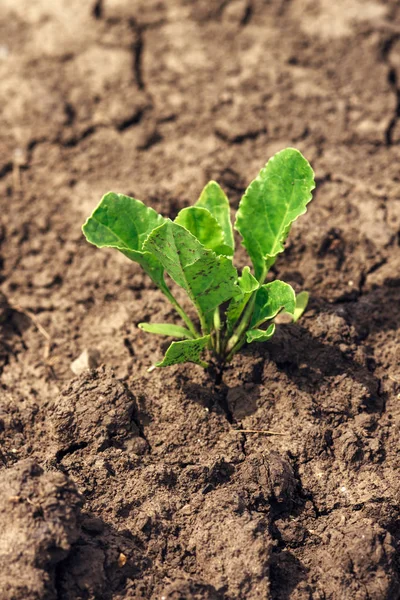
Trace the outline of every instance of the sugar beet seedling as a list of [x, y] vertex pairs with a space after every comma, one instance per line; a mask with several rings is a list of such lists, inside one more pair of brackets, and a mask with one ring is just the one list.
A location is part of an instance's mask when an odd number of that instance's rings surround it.
[[[308, 299], [307, 291], [296, 296], [290, 285], [280, 280], [265, 283], [269, 271], [284, 248], [292, 223], [305, 212], [315, 186], [313, 170], [299, 151], [289, 148], [276, 154], [249, 185], [239, 204], [234, 227], [240, 235], [253, 265], [253, 274], [248, 266], [244, 267], [240, 276], [233, 264], [234, 240], [228, 199], [218, 183], [211, 181], [206, 185], [194, 206], [182, 209], [173, 222], [138, 200], [121, 194], [107, 193], [83, 226], [83, 232], [89, 242], [99, 247], [114, 247], [133, 261], [138, 262], [172, 304], [184, 322], [185, 326], [163, 323], [140, 323], [139, 327], [147, 332], [175, 337], [180, 340], [171, 343], [163, 359], [155, 366], [162, 367], [185, 362], [192, 362], [207, 367], [202, 355], [208, 348], [221, 364], [229, 361], [244, 343], [269, 341], [275, 331], [274, 318], [282, 311], [288, 313], [295, 322], [305, 310]], [[176, 299], [165, 281], [165, 271], [178, 286], [183, 288], [197, 311], [199, 327], [193, 322]]]

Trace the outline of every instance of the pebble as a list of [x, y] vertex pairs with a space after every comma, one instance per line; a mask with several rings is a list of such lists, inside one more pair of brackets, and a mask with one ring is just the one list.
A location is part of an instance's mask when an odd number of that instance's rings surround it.
[[98, 351], [94, 349], [86, 349], [71, 363], [70, 367], [75, 375], [79, 375], [88, 370], [95, 369], [100, 363], [100, 355]]

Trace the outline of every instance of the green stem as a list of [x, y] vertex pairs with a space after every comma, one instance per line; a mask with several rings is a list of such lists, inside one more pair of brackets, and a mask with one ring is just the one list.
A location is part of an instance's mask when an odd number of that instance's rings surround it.
[[254, 309], [255, 299], [255, 293], [254, 293], [248, 304], [244, 313], [241, 321], [233, 334], [229, 340], [227, 344], [226, 349], [229, 355], [236, 346], [247, 329]]
[[232, 349], [229, 353], [226, 358], [226, 362], [230, 362], [235, 354], [237, 353], [244, 344], [246, 340], [246, 338], [244, 337], [239, 341], [237, 343]]
[[[247, 330], [253, 313], [257, 290], [255, 291], [247, 305], [240, 322], [226, 345], [227, 359], [229, 361], [245, 342], [245, 335]], [[263, 284], [268, 271], [266, 265], [259, 279], [260, 286]]]
[[185, 323], [193, 336], [193, 338], [199, 338], [200, 336], [199, 332], [196, 329], [191, 319], [186, 313], [182, 307], [173, 295], [167, 286], [164, 281], [164, 285], [160, 288], [164, 294], [169, 300]]
[[209, 333], [207, 323], [205, 317], [201, 312], [199, 308], [196, 306], [199, 315], [200, 323], [202, 334], [203, 336], [208, 334]]
[[221, 350], [221, 341], [220, 337], [221, 323], [219, 307], [216, 307], [214, 314], [214, 319], [215, 341], [215, 350], [217, 354], [220, 354]]

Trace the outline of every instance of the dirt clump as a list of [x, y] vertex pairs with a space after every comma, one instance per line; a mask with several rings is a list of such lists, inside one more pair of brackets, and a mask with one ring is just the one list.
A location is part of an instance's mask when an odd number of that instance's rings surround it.
[[0, 580], [0, 599], [5, 600], [33, 600], [57, 598], [56, 579], [57, 565], [67, 557], [73, 543], [77, 541], [79, 534], [78, 518], [82, 501], [72, 481], [59, 472], [45, 472], [38, 464], [31, 460], [27, 460], [0, 472], [0, 542], [1, 563]]

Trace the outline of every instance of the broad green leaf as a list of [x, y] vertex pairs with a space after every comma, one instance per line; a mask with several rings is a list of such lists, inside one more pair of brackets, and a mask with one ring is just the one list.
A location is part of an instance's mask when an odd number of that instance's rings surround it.
[[227, 318], [227, 324], [228, 334], [232, 333], [235, 324], [241, 315], [249, 300], [253, 292], [255, 292], [259, 287], [259, 283], [250, 272], [250, 268], [247, 266], [243, 268], [241, 277], [238, 278], [238, 284], [240, 292], [238, 296], [232, 299], [230, 303], [226, 314]]
[[183, 227], [167, 219], [164, 224], [154, 230], [149, 236], [144, 245], [145, 250], [151, 251], [161, 263], [172, 279], [187, 292], [192, 302], [198, 310], [204, 330], [204, 318], [209, 325], [213, 317], [214, 309], [237, 294], [238, 288], [236, 284], [237, 278], [237, 272], [229, 258], [222, 256], [218, 256], [212, 251], [207, 249], [189, 232]]
[[303, 314], [308, 304], [309, 298], [309, 293], [305, 291], [301, 291], [296, 297], [296, 304], [293, 316], [293, 322], [294, 322], [298, 321]]
[[[217, 220], [213, 217], [207, 209], [195, 206], [191, 207], [180, 210], [174, 222], [184, 227], [197, 238], [202, 245], [220, 255], [220, 249], [228, 250], [227, 254], [232, 256], [232, 249], [224, 245], [224, 234], [220, 225]], [[222, 252], [224, 255], [226, 252]]]
[[251, 329], [256, 328], [267, 320], [272, 319], [283, 309], [288, 313], [294, 314], [296, 304], [295, 297], [295, 293], [292, 287], [288, 284], [279, 280], [276, 280], [272, 282], [261, 286], [256, 294], [254, 310], [250, 324]]
[[210, 181], [204, 188], [195, 206], [206, 208], [219, 223], [223, 231], [225, 244], [233, 250], [230, 254], [233, 254], [234, 246], [234, 240], [232, 226], [230, 218], [230, 207], [228, 199], [222, 189], [216, 181]]
[[147, 332], [162, 335], [175, 337], [181, 339], [192, 339], [193, 336], [189, 330], [184, 327], [172, 324], [156, 323], [139, 323], [138, 326], [141, 329]]
[[258, 329], [252, 329], [246, 332], [246, 339], [248, 343], [255, 342], [262, 342], [267, 341], [274, 335], [275, 331], [275, 326], [273, 322], [265, 331]]
[[315, 188], [313, 171], [308, 162], [299, 151], [289, 148], [276, 154], [260, 172], [257, 178], [250, 184], [240, 202], [236, 218], [235, 227], [243, 239], [243, 244], [246, 248], [251, 258], [257, 279], [261, 278], [267, 270], [266, 261], [271, 265], [271, 259], [284, 250], [284, 243], [289, 233], [291, 225], [298, 217], [306, 212], [306, 206], [312, 198], [311, 191]]
[[148, 252], [144, 251], [143, 244], [150, 232], [166, 220], [151, 208], [147, 207], [140, 201], [121, 194], [109, 192], [102, 199], [98, 206], [83, 226], [82, 230], [87, 240], [99, 248], [106, 247], [116, 248], [133, 261], [138, 262], [144, 269], [157, 285], [163, 286], [163, 268], [158, 259]]
[[155, 364], [158, 367], [165, 367], [180, 363], [189, 362], [199, 364], [200, 366], [207, 367], [207, 363], [201, 360], [201, 354], [208, 344], [210, 340], [210, 336], [209, 335], [193, 340], [188, 340], [177, 342], [173, 342], [169, 347], [162, 361]]

